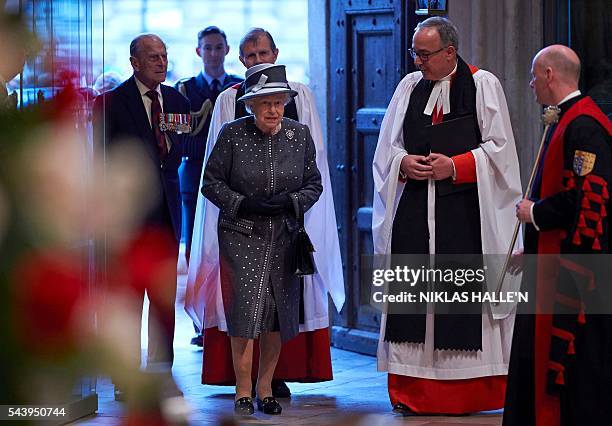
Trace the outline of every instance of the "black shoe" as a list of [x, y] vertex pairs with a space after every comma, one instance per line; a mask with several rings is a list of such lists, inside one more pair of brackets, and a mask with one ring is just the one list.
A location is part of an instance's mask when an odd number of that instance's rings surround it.
[[245, 416], [252, 415], [254, 412], [254, 406], [251, 398], [247, 397], [243, 397], [235, 401], [234, 412], [236, 415], [240, 415]]
[[278, 398], [288, 398], [292, 395], [291, 394], [290, 390], [284, 381], [280, 380], [272, 380], [271, 386], [272, 388], [272, 393], [273, 397]]
[[413, 416], [417, 414], [409, 408], [409, 407], [402, 403], [398, 403], [393, 406], [393, 407], [392, 411], [397, 414], [399, 414], [403, 416]]
[[281, 414], [282, 410], [281, 406], [274, 397], [265, 397], [262, 401], [257, 397], [257, 407], [259, 411], [263, 411], [266, 414], [273, 415], [277, 415]]
[[114, 400], [120, 402], [125, 402], [125, 393], [119, 386], [115, 385], [114, 386]]
[[192, 346], [193, 345], [200, 347], [203, 347], [203, 335], [201, 334], [199, 334], [194, 337], [193, 337], [190, 342]]

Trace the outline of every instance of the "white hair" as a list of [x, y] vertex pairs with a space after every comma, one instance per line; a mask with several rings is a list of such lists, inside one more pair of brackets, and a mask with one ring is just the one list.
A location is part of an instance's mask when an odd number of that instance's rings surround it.
[[244, 101], [245, 109], [249, 114], [253, 115], [252, 107], [254, 99], [249, 99]]
[[[256, 97], [248, 99], [244, 101], [245, 107], [246, 110], [249, 114], [254, 115], [252, 108], [252, 107], [258, 99], [261, 99], [267, 96], [259, 96], [261, 97]], [[286, 94], [286, 98], [284, 104], [285, 106], [290, 103], [292, 98], [291, 97], [287, 92]], [[273, 95], [275, 94], [270, 94]], [[266, 95], [269, 96], [271, 95]]]

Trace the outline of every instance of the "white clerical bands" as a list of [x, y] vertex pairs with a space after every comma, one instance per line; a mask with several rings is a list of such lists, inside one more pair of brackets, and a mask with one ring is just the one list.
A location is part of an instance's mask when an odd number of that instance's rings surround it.
[[443, 79], [436, 81], [424, 111], [424, 114], [428, 115], [432, 115], [435, 107], [441, 104], [443, 114], [447, 114], [450, 113], [450, 96], [451, 74]]

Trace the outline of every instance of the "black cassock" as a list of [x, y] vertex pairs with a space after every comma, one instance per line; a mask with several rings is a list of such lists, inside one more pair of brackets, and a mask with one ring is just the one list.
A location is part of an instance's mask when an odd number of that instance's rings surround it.
[[[452, 258], [463, 262], [469, 260], [470, 264], [461, 266], [476, 269], [482, 266], [482, 249], [479, 200], [477, 184], [450, 185], [456, 187], [453, 192], [442, 195], [438, 186], [448, 182], [437, 182], [435, 206], [435, 255], [449, 255], [445, 260]], [[393, 224], [391, 250], [392, 254], [429, 254], [428, 207], [428, 180], [409, 180], [406, 183], [396, 211]], [[482, 350], [482, 313], [480, 304], [461, 303], [460, 313], [449, 312], [442, 315], [435, 315], [434, 345], [436, 349]], [[431, 125], [432, 117], [423, 113], [435, 82], [422, 79], [416, 86], [410, 98], [405, 117], [403, 129], [405, 148], [409, 154], [426, 156], [431, 152], [440, 152], [426, 136], [426, 127]], [[473, 139], [458, 136], [465, 144], [464, 152], [468, 152], [482, 143], [476, 112], [476, 87], [469, 67], [462, 59], [458, 58], [457, 70], [450, 92], [451, 113], [444, 115], [444, 121], [466, 116], [473, 116], [476, 137], [470, 135]], [[384, 340], [392, 342], [424, 343], [426, 331], [426, 304], [413, 304], [416, 313], [388, 315]], [[436, 268], [445, 269], [444, 265], [437, 264]], [[459, 309], [458, 303], [450, 308]], [[472, 255], [470, 260], [465, 255]]]

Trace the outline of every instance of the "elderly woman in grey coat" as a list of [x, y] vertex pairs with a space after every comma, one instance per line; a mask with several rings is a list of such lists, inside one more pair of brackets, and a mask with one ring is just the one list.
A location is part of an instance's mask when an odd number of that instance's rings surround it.
[[258, 409], [268, 414], [280, 414], [282, 408], [272, 396], [271, 382], [283, 342], [295, 337], [299, 331], [300, 286], [293, 262], [292, 242], [297, 226], [295, 214], [298, 207], [305, 212], [316, 202], [322, 191], [320, 175], [315, 159], [315, 147], [308, 128], [300, 123], [283, 117], [285, 104], [297, 93], [288, 87], [283, 65], [261, 64], [246, 70], [246, 94], [241, 99], [253, 115], [226, 124], [221, 131], [205, 167], [202, 194], [219, 208], [218, 233], [222, 293], [226, 319], [231, 342], [233, 362], [236, 378], [235, 412], [239, 414], [252, 414], [254, 410], [251, 394], [252, 389], [251, 372], [254, 339], [259, 339], [260, 357], [256, 388]]

